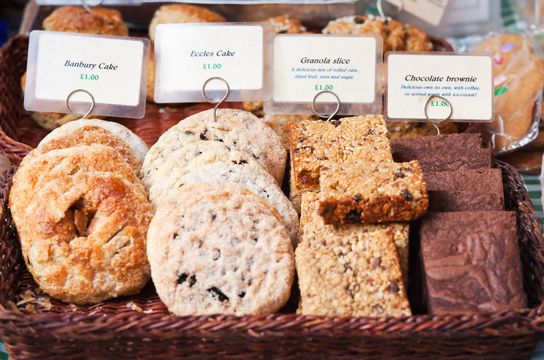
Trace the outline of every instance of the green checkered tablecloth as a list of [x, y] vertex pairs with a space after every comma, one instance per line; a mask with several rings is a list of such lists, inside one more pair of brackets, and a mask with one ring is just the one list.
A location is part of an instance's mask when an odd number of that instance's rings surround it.
[[[524, 182], [534, 206], [542, 229], [544, 222], [544, 216], [542, 203], [541, 196], [541, 185], [540, 180], [538, 176], [524, 176]], [[544, 360], [544, 338], [539, 344], [531, 360]]]
[[540, 180], [538, 176], [523, 176], [524, 182], [530, 197], [532, 201], [536, 211], [541, 227], [544, 223], [544, 214], [541, 197], [541, 185]]
[[8, 360], [9, 358], [9, 357], [2, 343], [0, 341], [0, 360]]

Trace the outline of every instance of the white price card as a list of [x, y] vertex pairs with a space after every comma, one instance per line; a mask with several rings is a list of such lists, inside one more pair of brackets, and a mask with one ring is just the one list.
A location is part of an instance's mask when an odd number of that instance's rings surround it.
[[382, 40], [378, 36], [310, 35], [277, 35], [274, 40], [273, 73], [273, 88], [271, 101], [265, 104], [265, 111], [272, 113], [295, 114], [312, 112], [312, 103], [319, 104], [321, 108], [330, 110], [335, 107], [337, 101], [331, 93], [316, 97], [320, 92], [329, 91], [335, 93], [340, 103], [339, 115], [360, 113], [364, 111], [381, 112], [381, 80], [378, 73], [382, 57]]
[[[149, 39], [144, 39], [43, 31], [32, 31], [30, 38], [24, 105], [26, 110], [31, 111], [67, 113], [71, 110], [80, 114], [86, 113], [94, 102], [93, 115], [118, 117], [141, 118], [145, 115], [147, 70], [149, 57]], [[66, 106], [69, 99], [70, 109]]]
[[404, 121], [420, 121], [429, 119], [440, 120], [490, 122], [493, 117], [493, 93], [492, 60], [490, 56], [459, 55], [454, 54], [412, 53], [389, 52], [386, 57], [387, 67], [387, 86], [385, 115], [388, 120]]
[[[225, 95], [226, 82], [230, 90], [227, 101], [263, 100], [268, 96], [267, 80], [265, 70], [269, 57], [271, 34], [269, 26], [251, 23], [241, 24], [208, 23], [210, 24], [162, 24], [157, 27], [155, 38], [155, 89], [154, 98], [157, 103], [206, 102], [205, 94], [208, 98], [219, 99]], [[213, 78], [220, 78], [225, 81], [214, 80], [207, 82]]]
[[423, 20], [430, 24], [435, 26], [439, 25], [448, 5], [449, 0], [385, 0], [395, 6], [400, 6], [401, 10], [406, 12]]

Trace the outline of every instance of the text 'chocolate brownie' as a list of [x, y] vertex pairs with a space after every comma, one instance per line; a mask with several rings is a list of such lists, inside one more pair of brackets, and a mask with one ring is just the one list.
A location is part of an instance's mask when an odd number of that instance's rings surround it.
[[478, 212], [463, 212], [431, 213], [424, 218], [420, 229], [422, 258], [425, 276], [425, 283], [429, 313], [436, 315], [456, 314], [491, 313], [506, 310], [526, 307], [526, 296], [524, 292], [521, 264], [516, 233], [516, 218], [514, 212], [494, 211], [480, 211]]

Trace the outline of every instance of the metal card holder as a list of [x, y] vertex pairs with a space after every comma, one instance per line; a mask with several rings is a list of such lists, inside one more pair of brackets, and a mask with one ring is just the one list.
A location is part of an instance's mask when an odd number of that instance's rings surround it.
[[[437, 95], [430, 95], [424, 105], [424, 110], [426, 121], [429, 121], [435, 128], [437, 132], [437, 135], [441, 135], [440, 128], [437, 126], [441, 123], [450, 119], [453, 114], [453, 109], [452, 105], [449, 100], [444, 97]], [[438, 99], [443, 102], [447, 103], [447, 107], [449, 108], [449, 112], [445, 118], [431, 118], [429, 115], [429, 107], [432, 103], [433, 99]]]
[[[220, 77], [211, 77], [204, 82], [201, 91], [201, 93], [204, 99], [210, 103], [215, 105], [213, 109], [213, 117], [215, 122], [217, 122], [217, 111], [220, 105], [227, 99], [230, 94], [230, 88], [229, 84], [224, 78]], [[214, 80], [218, 80], [223, 82], [226, 86], [226, 90], [224, 95], [217, 101], [215, 101], [210, 97], [206, 94], [206, 88], [209, 83]]]

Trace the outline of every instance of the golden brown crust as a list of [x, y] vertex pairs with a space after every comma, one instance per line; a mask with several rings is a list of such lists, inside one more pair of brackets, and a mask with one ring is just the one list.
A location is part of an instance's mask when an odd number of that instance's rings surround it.
[[265, 116], [264, 109], [264, 103], [261, 101], [246, 101], [244, 102], [243, 103], [242, 108], [246, 111], [250, 112], [259, 117], [261, 117]]
[[352, 225], [337, 227], [325, 225], [317, 213], [318, 195], [314, 193], [305, 193], [302, 198], [303, 212], [301, 225], [304, 229], [301, 240], [295, 254], [301, 297], [299, 312], [303, 314], [339, 316], [405, 316], [411, 314], [398, 255], [395, 245], [397, 236], [407, 233], [407, 226], [399, 224], [385, 225], [370, 225], [366, 226]]
[[54, 11], [44, 20], [43, 25], [44, 30], [93, 34], [124, 36], [128, 36], [128, 29], [122, 19], [121, 13], [116, 10], [100, 7], [93, 7], [90, 12], [82, 7], [70, 6], [65, 6], [59, 8]]
[[26, 72], [22, 75], [21, 80], [21, 88], [24, 93], [26, 86]]
[[95, 126], [84, 126], [66, 135], [56, 139], [53, 139], [42, 145], [36, 149], [31, 153], [31, 157], [41, 155], [53, 150], [74, 147], [80, 145], [102, 144], [110, 147], [117, 151], [131, 168], [137, 173], [139, 172], [142, 164], [139, 158], [134, 153], [127, 144], [117, 137], [102, 128]]
[[122, 177], [110, 173], [84, 172], [75, 175], [60, 177], [44, 185], [34, 197], [23, 218], [14, 216], [20, 238], [25, 261], [29, 270], [41, 289], [53, 297], [63, 301], [79, 304], [92, 304], [114, 297], [137, 293], [145, 284], [149, 277], [149, 267], [146, 256], [146, 234], [152, 215], [152, 209], [144, 195], [134, 189], [131, 183], [125, 181]]
[[428, 209], [428, 196], [422, 168], [417, 160], [404, 163], [365, 163], [345, 165], [335, 165], [322, 169], [320, 181], [321, 199], [319, 206], [319, 214], [323, 217], [324, 223], [336, 225], [353, 222], [357, 223], [372, 224], [387, 222], [398, 222], [411, 221], [421, 217]]
[[293, 166], [295, 185], [299, 193], [310, 191], [317, 191], [319, 187], [319, 174], [322, 167], [332, 163], [349, 163], [355, 161], [373, 161], [378, 162], [383, 161], [388, 162], [392, 161], [392, 156], [384, 120], [382, 116], [374, 115], [366, 115], [357, 117], [343, 118], [339, 120], [325, 121], [305, 120], [289, 124], [290, 154]]
[[117, 151], [107, 146], [98, 144], [82, 145], [66, 149], [53, 150], [40, 155], [36, 148], [23, 159], [13, 179], [13, 184], [10, 194], [10, 207], [13, 214], [22, 217], [33, 198], [37, 188], [42, 188], [49, 182], [61, 177], [79, 173], [96, 171], [114, 173], [121, 176], [133, 185], [135, 189], [146, 196], [145, 190], [133, 170]]
[[212, 22], [227, 22], [224, 17], [217, 13], [200, 6], [185, 4], [168, 4], [160, 7], [155, 13], [151, 21], [149, 28], [149, 36], [152, 41], [154, 41], [156, 27], [161, 24], [178, 23], [189, 23]]

